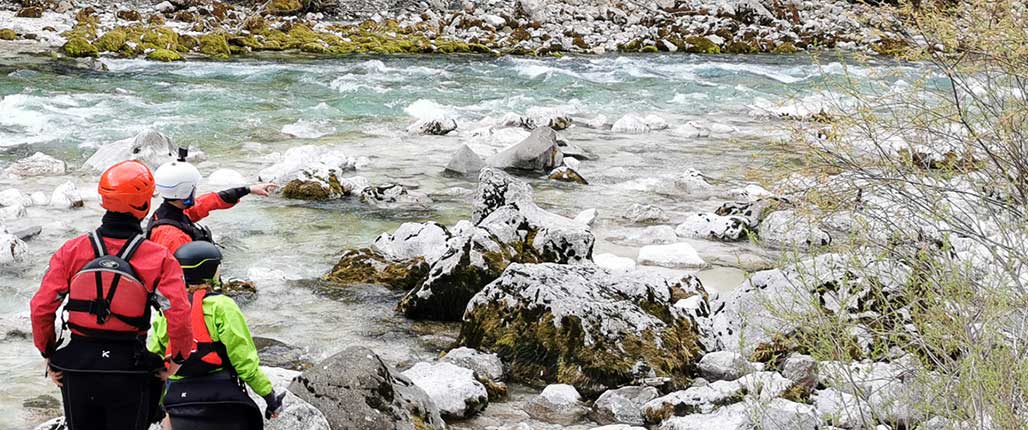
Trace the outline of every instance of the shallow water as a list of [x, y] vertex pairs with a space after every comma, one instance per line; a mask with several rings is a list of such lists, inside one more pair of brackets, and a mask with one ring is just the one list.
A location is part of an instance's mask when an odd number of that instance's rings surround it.
[[[785, 121], [769, 118], [764, 108], [801, 101], [804, 108], [820, 99], [822, 90], [843, 79], [845, 73], [884, 88], [898, 86], [918, 69], [881, 62], [846, 68], [837, 62], [817, 65], [802, 56], [655, 56], [546, 59], [439, 57], [352, 58], [343, 60], [265, 59], [225, 63], [195, 62], [164, 64], [133, 60], [105, 60], [110, 72], [90, 72], [36, 59], [0, 58], [0, 164], [42, 151], [70, 162], [69, 178], [0, 178], [0, 187], [47, 192], [71, 177], [84, 191], [95, 187], [95, 175], [77, 169], [97, 145], [131, 136], [148, 127], [156, 128], [181, 145], [199, 146], [210, 158], [198, 167], [207, 175], [217, 168], [233, 168], [255, 181], [257, 170], [272, 163], [269, 154], [302, 144], [323, 144], [348, 155], [369, 157], [371, 165], [357, 172], [376, 183], [398, 182], [431, 194], [435, 202], [429, 210], [376, 210], [354, 202], [318, 204], [248, 197], [235, 209], [214, 214], [207, 222], [228, 248], [225, 274], [252, 278], [259, 283], [260, 298], [244, 307], [254, 332], [307, 348], [318, 359], [352, 344], [368, 345], [396, 364], [435, 356], [456, 333], [456, 326], [409, 322], [392, 313], [399, 294], [372, 286], [357, 288], [327, 298], [316, 293], [310, 280], [328, 271], [340, 250], [361, 245], [407, 221], [435, 220], [449, 225], [470, 215], [470, 197], [452, 192], [453, 186], [473, 190], [476, 181], [442, 174], [443, 167], [461, 143], [493, 150], [518, 132], [481, 136], [481, 131], [507, 113], [551, 106], [581, 118], [604, 114], [613, 122], [626, 113], [656, 114], [670, 123], [670, 129], [635, 136], [573, 126], [561, 135], [597, 155], [597, 160], [583, 162], [580, 171], [592, 184], [580, 187], [530, 178], [541, 207], [572, 217], [584, 208], [599, 208], [596, 250], [634, 258], [639, 247], [608, 239], [629, 228], [619, 215], [633, 203], [655, 204], [669, 213], [672, 227], [688, 211], [711, 210], [727, 199], [726, 192], [774, 165], [769, 161], [783, 151]], [[29, 242], [31, 256], [28, 262], [0, 270], [0, 321], [5, 329], [29, 331], [27, 306], [50, 254], [65, 240], [95, 227], [101, 213], [94, 200], [74, 211], [30, 207], [28, 221], [44, 225], [42, 235]], [[21, 409], [23, 400], [42, 394], [60, 395], [41, 375], [42, 362], [28, 340], [9, 336], [0, 350], [0, 428], [24, 428], [37, 419]], [[407, 135], [404, 131], [413, 116], [441, 110], [457, 118], [460, 131], [445, 137]], [[661, 192], [662, 176], [679, 174], [691, 167], [701, 170], [719, 191], [702, 195]], [[726, 291], [739, 284], [745, 273], [725, 262], [700, 274], [709, 290]], [[738, 251], [774, 258], [749, 244], [697, 244], [702, 256], [730, 262]], [[674, 130], [689, 121], [712, 131], [702, 139]]]

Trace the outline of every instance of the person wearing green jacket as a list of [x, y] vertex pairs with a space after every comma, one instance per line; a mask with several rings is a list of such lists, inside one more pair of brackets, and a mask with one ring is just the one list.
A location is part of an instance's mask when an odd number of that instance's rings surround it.
[[[244, 316], [235, 301], [210, 289], [218, 283], [221, 251], [210, 242], [195, 241], [182, 246], [174, 253], [182, 268], [192, 302], [191, 321], [197, 348], [168, 383], [164, 403], [173, 430], [263, 430], [263, 422], [259, 408], [247, 393], [244, 383], [266, 400], [267, 406], [263, 417], [270, 419], [277, 416], [285, 393], [276, 394], [268, 377], [260, 370], [258, 354]], [[148, 350], [163, 356], [168, 349], [167, 322], [161, 315], [153, 321], [153, 333], [148, 342]]]

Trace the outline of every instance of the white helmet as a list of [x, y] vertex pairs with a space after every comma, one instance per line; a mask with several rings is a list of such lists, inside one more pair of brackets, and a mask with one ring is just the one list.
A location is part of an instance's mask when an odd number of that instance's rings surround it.
[[162, 165], [157, 169], [154, 175], [158, 194], [165, 199], [178, 199], [183, 200], [188, 199], [193, 196], [202, 177], [198, 169], [189, 163], [182, 161], [173, 161]]

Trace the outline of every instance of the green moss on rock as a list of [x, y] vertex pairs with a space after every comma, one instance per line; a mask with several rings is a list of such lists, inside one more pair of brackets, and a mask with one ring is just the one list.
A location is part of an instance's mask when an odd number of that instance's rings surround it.
[[366, 284], [382, 285], [392, 289], [405, 291], [415, 288], [428, 274], [428, 266], [423, 259], [419, 257], [411, 261], [397, 262], [389, 260], [370, 249], [363, 249], [346, 251], [329, 274], [322, 278], [326, 281], [346, 286]]
[[178, 52], [166, 49], [156, 49], [148, 54], [146, 58], [150, 60], [166, 62], [178, 61], [182, 60], [182, 56]]
[[267, 12], [273, 15], [284, 16], [295, 15], [303, 10], [303, 3], [299, 0], [272, 0], [266, 7]]
[[640, 49], [640, 52], [645, 53], [655, 53], [659, 52], [659, 50], [656, 46], [652, 45], [648, 45], [643, 47]]
[[791, 54], [795, 53], [799, 51], [797, 47], [793, 43], [789, 42], [784, 42], [775, 47], [772, 52], [776, 54]]
[[0, 40], [12, 40], [16, 39], [17, 35], [15, 31], [11, 29], [5, 28], [4, 29], [0, 29]]
[[199, 42], [199, 51], [203, 54], [216, 59], [228, 59], [231, 55], [231, 50], [227, 42], [224, 34], [220, 33], [212, 33], [200, 37]]
[[686, 45], [683, 49], [687, 52], [691, 53], [710, 54], [717, 54], [721, 53], [720, 48], [706, 37], [698, 36], [692, 36], [685, 39]]
[[119, 52], [124, 48], [128, 35], [123, 29], [117, 28], [107, 32], [97, 39], [94, 44], [98, 50], [105, 52]]
[[68, 40], [62, 47], [63, 52], [70, 57], [96, 57], [99, 52], [97, 48], [87, 40], [85, 38], [76, 36]]
[[759, 52], [758, 49], [751, 44], [746, 42], [738, 41], [734, 41], [729, 43], [725, 46], [725, 52], [732, 54], [751, 54]]

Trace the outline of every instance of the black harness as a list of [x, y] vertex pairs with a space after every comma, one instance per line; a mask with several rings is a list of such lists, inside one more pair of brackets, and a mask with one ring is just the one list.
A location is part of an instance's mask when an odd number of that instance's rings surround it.
[[213, 243], [213, 237], [211, 231], [205, 226], [198, 225], [188, 218], [182, 210], [166, 203], [164, 203], [157, 209], [147, 225], [146, 232], [146, 239], [151, 238], [153, 229], [160, 226], [167, 225], [173, 226], [183, 232], [190, 237], [192, 241], [204, 241]]

